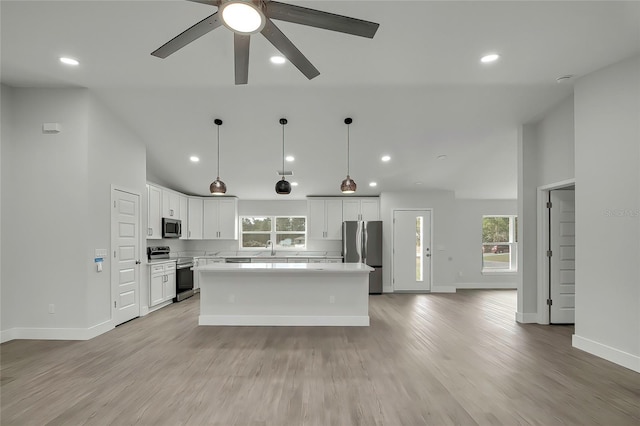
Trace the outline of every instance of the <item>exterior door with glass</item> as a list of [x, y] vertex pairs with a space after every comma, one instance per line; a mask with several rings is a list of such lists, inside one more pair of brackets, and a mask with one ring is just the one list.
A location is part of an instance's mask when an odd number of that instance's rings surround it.
[[394, 210], [393, 219], [393, 253], [392, 280], [394, 291], [405, 292], [426, 292], [431, 290], [431, 216], [432, 212], [429, 208], [420, 210]]

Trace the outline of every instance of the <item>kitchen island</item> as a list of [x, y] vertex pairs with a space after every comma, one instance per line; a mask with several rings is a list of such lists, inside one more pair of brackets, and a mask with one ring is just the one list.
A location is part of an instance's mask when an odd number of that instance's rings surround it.
[[220, 263], [195, 267], [194, 271], [199, 275], [200, 291], [200, 308], [199, 325], [287, 326], [368, 326], [369, 272], [374, 269], [366, 265], [353, 263]]

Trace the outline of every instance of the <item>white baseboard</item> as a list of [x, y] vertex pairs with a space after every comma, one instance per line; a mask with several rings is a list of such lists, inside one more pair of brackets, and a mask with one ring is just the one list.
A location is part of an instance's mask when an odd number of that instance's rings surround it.
[[369, 316], [286, 316], [264, 315], [199, 315], [199, 325], [203, 326], [212, 325], [253, 326], [369, 326]]
[[114, 328], [110, 319], [104, 322], [88, 328], [36, 328], [18, 327], [0, 332], [0, 344], [12, 340], [24, 339], [41, 340], [88, 340], [107, 332]]
[[528, 313], [516, 312], [516, 321], [519, 323], [538, 323], [538, 314], [536, 313]]
[[432, 285], [431, 288], [431, 293], [456, 293], [456, 286], [452, 285]]
[[16, 339], [15, 334], [15, 328], [11, 328], [13, 329], [9, 329], [0, 331], [0, 343], [8, 342], [8, 341]]
[[456, 288], [459, 289], [517, 289], [517, 283], [511, 283], [507, 282], [503, 283], [497, 282], [492, 282], [488, 283], [456, 283]]
[[640, 356], [631, 354], [603, 344], [574, 334], [572, 337], [572, 346], [576, 348], [632, 370], [640, 373]]

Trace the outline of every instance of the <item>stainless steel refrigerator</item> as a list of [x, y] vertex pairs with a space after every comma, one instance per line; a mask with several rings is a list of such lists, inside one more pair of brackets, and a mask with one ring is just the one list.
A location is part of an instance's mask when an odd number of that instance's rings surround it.
[[369, 277], [369, 294], [382, 294], [382, 221], [344, 221], [342, 229], [342, 238], [343, 246], [342, 251], [344, 263], [364, 263], [374, 268]]

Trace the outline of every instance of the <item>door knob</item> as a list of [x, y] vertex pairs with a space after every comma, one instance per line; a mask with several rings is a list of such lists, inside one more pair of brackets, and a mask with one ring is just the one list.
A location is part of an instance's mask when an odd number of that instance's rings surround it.
[[426, 253], [425, 256], [427, 257], [431, 257], [431, 254], [430, 253]]
[[136, 260], [135, 264], [141, 264], [141, 261], [140, 260]]

